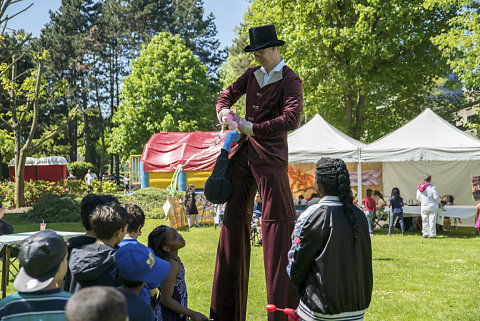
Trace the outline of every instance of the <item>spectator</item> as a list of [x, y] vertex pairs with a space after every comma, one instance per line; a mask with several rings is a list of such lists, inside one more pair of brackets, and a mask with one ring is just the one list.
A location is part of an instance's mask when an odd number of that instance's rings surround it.
[[476, 221], [475, 228], [475, 235], [477, 236], [479, 235], [480, 227], [480, 204], [479, 202], [476, 206], [475, 221]]
[[374, 216], [376, 212], [376, 200], [371, 197], [372, 195], [372, 190], [367, 188], [366, 193], [366, 197], [362, 199], [362, 203], [364, 207], [364, 212], [368, 222], [370, 235], [373, 235], [372, 222]]
[[[110, 206], [119, 204], [118, 199], [110, 195], [99, 195], [90, 193], [83, 198], [80, 205], [80, 215], [82, 224], [85, 229], [85, 234], [80, 236], [70, 238], [67, 243], [68, 249], [68, 257], [70, 258], [72, 249], [81, 248], [85, 245], [95, 243], [96, 239], [96, 235], [90, 223], [91, 217], [97, 206], [110, 205]], [[65, 283], [64, 290], [73, 293], [74, 289], [76, 286], [76, 281], [72, 282], [73, 278], [69, 267], [65, 279]]]
[[198, 217], [198, 210], [196, 204], [196, 197], [195, 188], [193, 184], [190, 184], [185, 195], [184, 203], [185, 207], [186, 208], [185, 213], [187, 216], [188, 223], [189, 229], [191, 226], [191, 216], [195, 214], [195, 217], [196, 227], [200, 227]]
[[118, 205], [112, 206], [98, 206], [95, 210], [91, 218], [91, 224], [97, 238], [95, 243], [85, 245], [79, 248], [72, 249], [69, 267], [73, 277], [72, 279], [73, 287], [69, 288], [71, 293], [75, 293], [81, 288], [98, 285], [115, 286], [121, 285], [120, 281], [115, 273], [115, 264], [114, 260], [115, 246], [122, 241], [126, 233], [129, 216], [125, 208]]
[[306, 205], [307, 203], [307, 201], [305, 200], [303, 195], [301, 193], [295, 201], [294, 200], [294, 205]]
[[422, 233], [424, 238], [436, 238], [436, 225], [437, 211], [439, 207], [440, 202], [440, 198], [437, 191], [435, 186], [431, 182], [431, 175], [427, 174], [426, 173], [424, 182], [419, 185], [417, 189], [416, 196], [421, 205], [422, 229]]
[[124, 295], [127, 301], [129, 321], [153, 321], [154, 317], [149, 300], [148, 305], [143, 299], [139, 297], [139, 294], [146, 284], [157, 284], [157, 286], [165, 279], [169, 272], [170, 268], [170, 263], [162, 259], [155, 257], [151, 249], [137, 242], [132, 242], [121, 247], [115, 254], [115, 259], [116, 265], [120, 273], [120, 277], [123, 285], [119, 289]]
[[125, 175], [123, 179], [124, 189], [124, 193], [125, 195], [128, 191], [129, 193], [129, 174], [128, 173], [126, 174]]
[[74, 174], [73, 172], [69, 172], [69, 177], [68, 175], [67, 180], [77, 180], [77, 178]]
[[318, 203], [320, 200], [320, 198], [319, 198], [317, 193], [313, 192], [315, 193], [312, 193], [309, 199], [306, 204], [306, 208], [307, 208], [313, 205]]
[[403, 199], [400, 195], [400, 190], [396, 187], [395, 186], [392, 190], [391, 196], [389, 200], [389, 205], [391, 208], [391, 212], [392, 214], [390, 220], [389, 226], [388, 235], [391, 235], [394, 226], [395, 220], [398, 217], [402, 235], [405, 235], [405, 227], [403, 217], [403, 209], [404, 203]]
[[370, 305], [373, 284], [371, 239], [368, 235], [367, 223], [360, 209], [353, 205], [348, 171], [344, 162], [339, 159], [321, 158], [316, 165], [314, 186], [321, 198], [320, 202], [310, 207], [300, 215], [296, 222], [294, 231], [292, 235], [292, 247], [288, 253], [289, 263], [287, 271], [293, 284], [298, 287], [298, 291], [301, 297], [297, 310], [298, 316], [304, 320], [362, 320], [366, 309]]
[[71, 297], [66, 306], [65, 311], [67, 321], [128, 321], [127, 304], [124, 294], [112, 287], [100, 286], [94, 286], [80, 290]]
[[[141, 230], [144, 225], [145, 221], [145, 216], [143, 211], [141, 207], [136, 204], [125, 204], [124, 207], [127, 211], [130, 217], [129, 223], [127, 229], [127, 233], [124, 238], [119, 245], [120, 248], [128, 244], [140, 244], [137, 239], [141, 234]], [[158, 286], [160, 286], [162, 280], [155, 280], [152, 282], [148, 282], [140, 291], [139, 296], [145, 303], [150, 304], [150, 296], [151, 298], [150, 289], [154, 295]]]
[[259, 220], [262, 214], [262, 201], [259, 193], [256, 193], [254, 201], [253, 210], [253, 220], [257, 219], [258, 220]]
[[1, 200], [0, 201], [0, 235], [13, 234], [14, 232], [14, 231], [13, 227], [4, 221], [3, 222], [3, 217], [5, 213], [5, 209], [3, 207]]
[[29, 320], [35, 321], [50, 320], [65, 320], [65, 306], [71, 295], [61, 290], [57, 285], [64, 277], [67, 270], [67, 247], [62, 237], [50, 230], [44, 230], [33, 235], [24, 240], [19, 249], [18, 258], [21, 268], [14, 282], [13, 286], [17, 292], [0, 301], [0, 320]]
[[218, 225], [220, 226], [222, 225], [225, 208], [225, 203], [221, 203], [223, 204], [215, 204], [214, 208], [215, 210], [216, 216], [218, 219]]
[[159, 294], [154, 305], [154, 313], [156, 321], [171, 321], [175, 320], [186, 321], [188, 316], [194, 321], [202, 321], [208, 318], [201, 313], [192, 310], [188, 308], [187, 291], [185, 280], [185, 270], [182, 262], [178, 256], [178, 251], [185, 246], [185, 242], [182, 236], [175, 229], [163, 225], [159, 225], [148, 235], [148, 245], [153, 251], [155, 255], [170, 262], [170, 271], [167, 277], [162, 283], [159, 289]]
[[88, 171], [84, 178], [84, 180], [86, 183], [88, 187], [89, 193], [92, 189], [92, 183], [97, 177], [98, 176], [94, 173], [93, 173], [91, 169], [88, 169]]

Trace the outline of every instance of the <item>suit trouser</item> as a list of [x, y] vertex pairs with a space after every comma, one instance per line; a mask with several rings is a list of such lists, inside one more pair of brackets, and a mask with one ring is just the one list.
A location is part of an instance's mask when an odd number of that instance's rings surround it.
[[422, 232], [423, 236], [436, 237], [436, 215], [438, 207], [429, 207], [425, 208], [421, 208], [422, 226]]
[[[232, 180], [234, 191], [232, 198], [227, 202], [219, 240], [213, 284], [210, 317], [217, 321], [246, 321], [246, 314], [250, 258], [250, 234], [254, 197], [258, 187], [262, 200], [262, 230], [264, 261], [268, 303], [274, 304], [278, 307], [297, 307], [299, 300], [298, 295], [290, 281], [286, 272], [286, 267], [288, 263], [287, 253], [291, 246], [291, 234], [293, 230], [296, 217], [292, 196], [290, 190], [287, 169], [271, 166], [251, 166], [248, 162], [247, 142], [236, 152]], [[269, 313], [268, 321], [287, 321], [287, 316], [282, 312]]]

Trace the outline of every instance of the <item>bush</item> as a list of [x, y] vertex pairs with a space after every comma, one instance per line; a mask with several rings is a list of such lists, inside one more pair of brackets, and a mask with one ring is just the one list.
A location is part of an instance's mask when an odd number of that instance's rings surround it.
[[43, 220], [48, 223], [69, 222], [76, 222], [80, 221], [80, 203], [83, 196], [70, 194], [59, 195], [51, 193], [46, 193], [33, 205], [33, 209], [26, 214], [28, 218], [34, 221], [40, 222]]
[[67, 167], [68, 173], [73, 172], [73, 173], [79, 180], [83, 180], [83, 179], [88, 171], [88, 169], [92, 169], [92, 171], [98, 175], [98, 168], [96, 168], [92, 163], [80, 161], [78, 162], [72, 162], [67, 165]]
[[137, 191], [131, 195], [116, 194], [118, 195], [114, 195], [119, 199], [120, 203], [134, 203], [140, 206], [144, 210], [146, 218], [154, 218], [156, 219], [165, 217], [165, 215], [162, 207], [167, 199], [169, 192], [164, 189], [157, 188], [153, 187], [149, 187]]
[[[25, 205], [31, 206], [44, 195], [48, 193], [59, 195], [70, 194], [83, 194], [87, 192], [88, 188], [86, 184], [83, 180], [61, 180], [58, 182], [53, 182], [37, 180], [25, 182], [24, 198], [25, 196]], [[12, 182], [6, 181], [0, 184], [0, 196], [4, 201], [8, 200], [10, 206], [15, 206], [15, 184]], [[114, 181], [103, 181], [101, 185], [97, 179], [92, 182], [92, 193], [100, 193], [111, 194], [117, 191], [117, 187]]]

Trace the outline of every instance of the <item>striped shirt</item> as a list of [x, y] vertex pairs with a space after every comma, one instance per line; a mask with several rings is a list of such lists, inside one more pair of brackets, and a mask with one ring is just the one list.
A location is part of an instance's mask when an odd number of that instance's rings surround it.
[[65, 321], [65, 306], [71, 294], [58, 288], [49, 290], [28, 293], [22, 292], [23, 293], [17, 292], [7, 297], [0, 301], [0, 320], [21, 321]]

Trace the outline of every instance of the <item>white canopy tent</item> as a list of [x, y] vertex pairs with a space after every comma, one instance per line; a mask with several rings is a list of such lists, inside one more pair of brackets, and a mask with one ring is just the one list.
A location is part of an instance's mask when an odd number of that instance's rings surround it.
[[407, 202], [415, 199], [416, 187], [423, 180], [425, 172], [432, 175], [432, 182], [437, 188], [440, 194], [451, 194], [455, 196], [455, 204], [460, 205], [474, 205], [475, 202], [472, 197], [472, 181], [471, 176], [480, 176], [480, 141], [459, 130], [429, 109], [425, 111], [399, 129], [361, 149], [361, 162], [383, 162], [383, 185], [384, 191], [388, 196], [393, 187], [398, 187], [403, 197]]
[[359, 158], [359, 149], [366, 146], [366, 145], [346, 135], [323, 119], [320, 115], [316, 114], [313, 118], [304, 125], [288, 135], [289, 161], [293, 163], [298, 162], [310, 163], [315, 163], [322, 157], [340, 158], [346, 162], [357, 162]]

